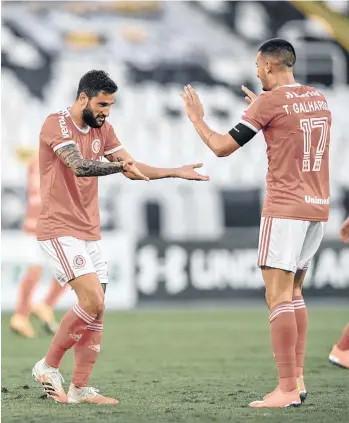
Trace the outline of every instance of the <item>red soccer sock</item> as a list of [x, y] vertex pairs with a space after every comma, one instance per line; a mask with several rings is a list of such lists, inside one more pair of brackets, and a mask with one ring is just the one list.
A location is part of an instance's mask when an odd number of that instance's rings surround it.
[[285, 392], [289, 392], [296, 389], [296, 356], [295, 349], [297, 338], [297, 328], [294, 310], [294, 308], [291, 302], [285, 302], [278, 305], [271, 310], [270, 315], [271, 342], [278, 372], [279, 382], [280, 389]]
[[99, 355], [102, 341], [103, 321], [96, 319], [93, 323], [89, 325], [80, 340], [76, 344], [74, 348], [74, 366], [72, 382], [75, 386], [80, 387], [88, 386], [92, 369]]
[[304, 302], [303, 296], [294, 296], [292, 303], [294, 307], [297, 327], [297, 341], [295, 349], [296, 355], [296, 371], [297, 377], [303, 376], [304, 360], [305, 356], [306, 344], [306, 340], [308, 324], [308, 315], [306, 306]]
[[64, 315], [57, 331], [51, 343], [51, 345], [45, 359], [46, 364], [52, 367], [59, 368], [61, 360], [66, 351], [71, 348], [79, 341], [89, 325], [94, 322], [96, 315], [91, 315], [86, 312], [77, 304]]
[[338, 349], [342, 351], [344, 351], [349, 350], [349, 324], [347, 324], [338, 343], [337, 344]]
[[69, 284], [64, 284], [66, 285], [62, 287], [55, 279], [53, 279], [50, 286], [49, 290], [43, 301], [43, 303], [52, 308], [55, 306], [62, 295], [69, 287]]
[[32, 299], [34, 291], [40, 279], [40, 273], [33, 269], [29, 269], [20, 284], [19, 289], [16, 308], [16, 313], [17, 313], [26, 317], [29, 318], [30, 315]]

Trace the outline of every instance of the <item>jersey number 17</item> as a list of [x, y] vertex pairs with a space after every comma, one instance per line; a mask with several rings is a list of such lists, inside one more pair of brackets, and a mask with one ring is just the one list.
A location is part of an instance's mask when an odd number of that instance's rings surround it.
[[[328, 130], [328, 117], [320, 117], [322, 118], [300, 119], [300, 126], [303, 132], [304, 138], [304, 153], [302, 167], [302, 172], [316, 171], [320, 171], [321, 167], [322, 157], [324, 153], [326, 147], [326, 143]], [[315, 155], [315, 159], [312, 168], [310, 159], [312, 136], [312, 131], [316, 128], [320, 128], [320, 138], [318, 142]]]

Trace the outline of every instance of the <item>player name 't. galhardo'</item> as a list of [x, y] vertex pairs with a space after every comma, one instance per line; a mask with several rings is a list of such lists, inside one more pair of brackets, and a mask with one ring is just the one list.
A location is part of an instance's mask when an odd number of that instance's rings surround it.
[[328, 105], [326, 101], [322, 101], [318, 100], [319, 101], [296, 102], [291, 105], [284, 105], [282, 106], [285, 110], [287, 114], [296, 113], [310, 113], [323, 110], [328, 110]]

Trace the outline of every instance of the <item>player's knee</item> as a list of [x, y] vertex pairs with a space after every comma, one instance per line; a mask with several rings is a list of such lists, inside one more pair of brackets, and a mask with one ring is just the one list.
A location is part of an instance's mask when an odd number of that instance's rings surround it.
[[96, 317], [97, 318], [95, 319], [102, 320], [104, 313], [105, 309], [105, 305], [103, 302], [103, 306], [101, 310], [102, 311], [99, 311]]
[[100, 314], [104, 309], [104, 296], [99, 293], [93, 293], [87, 298], [86, 298], [84, 306], [85, 311], [89, 313], [89, 314], [96, 315]]

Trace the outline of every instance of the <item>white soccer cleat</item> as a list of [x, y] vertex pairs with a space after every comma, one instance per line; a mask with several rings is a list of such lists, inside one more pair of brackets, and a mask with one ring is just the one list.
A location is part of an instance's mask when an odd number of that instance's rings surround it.
[[67, 403], [67, 396], [61, 383], [65, 381], [64, 380], [58, 369], [48, 366], [45, 362], [45, 357], [35, 364], [32, 370], [32, 375], [36, 381], [40, 382], [43, 387], [46, 394], [48, 398], [52, 398], [56, 402]]
[[118, 399], [110, 398], [102, 396], [104, 395], [99, 394], [99, 390], [92, 387], [76, 387], [75, 385], [71, 384], [67, 395], [68, 403], [83, 403], [106, 404], [113, 404], [115, 405], [119, 403]]

